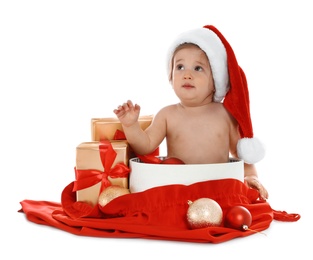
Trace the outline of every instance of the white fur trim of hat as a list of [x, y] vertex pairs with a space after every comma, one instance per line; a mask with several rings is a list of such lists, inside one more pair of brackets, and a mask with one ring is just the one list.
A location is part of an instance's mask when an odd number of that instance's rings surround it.
[[199, 28], [187, 31], [179, 35], [172, 43], [168, 51], [167, 58], [167, 68], [168, 76], [172, 70], [171, 65], [171, 61], [176, 48], [182, 44], [187, 43], [192, 43], [196, 45], [202, 49], [206, 54], [209, 60], [213, 76], [215, 87], [214, 102], [221, 102], [225, 96], [229, 88], [229, 79], [227, 65], [227, 56], [225, 48], [218, 36], [213, 32], [205, 28]]

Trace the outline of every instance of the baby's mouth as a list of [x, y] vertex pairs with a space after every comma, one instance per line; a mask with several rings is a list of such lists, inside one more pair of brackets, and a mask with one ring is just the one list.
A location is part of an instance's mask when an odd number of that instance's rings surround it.
[[188, 89], [193, 88], [195, 87], [189, 84], [184, 84], [182, 87]]

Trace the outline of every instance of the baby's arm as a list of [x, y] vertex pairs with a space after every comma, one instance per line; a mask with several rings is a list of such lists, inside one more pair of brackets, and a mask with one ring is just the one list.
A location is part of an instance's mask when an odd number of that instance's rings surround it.
[[246, 164], [245, 162], [244, 167], [244, 179], [246, 184], [250, 187], [258, 190], [260, 194], [261, 199], [268, 199], [268, 192], [259, 180], [258, 175], [256, 170], [255, 165], [251, 164]]
[[[130, 100], [120, 106], [113, 111], [121, 122], [127, 141], [135, 152], [142, 155], [148, 154], [152, 152], [157, 148], [164, 138], [165, 134], [165, 127], [163, 122], [159, 119], [155, 120], [145, 131], [141, 128], [138, 120], [140, 112], [140, 106], [136, 104], [134, 105]], [[161, 118], [158, 115], [154, 118]]]

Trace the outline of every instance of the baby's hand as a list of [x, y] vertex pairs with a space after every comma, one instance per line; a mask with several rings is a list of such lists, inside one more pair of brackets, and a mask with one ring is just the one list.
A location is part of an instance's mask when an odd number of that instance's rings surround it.
[[260, 195], [260, 199], [261, 199], [265, 200], [268, 199], [268, 193], [264, 186], [261, 184], [257, 177], [253, 176], [246, 176], [245, 179], [245, 183], [246, 183], [248, 187], [253, 188], [259, 191]]
[[139, 117], [140, 111], [140, 106], [136, 104], [134, 106], [132, 102], [133, 101], [128, 100], [127, 102], [122, 105], [118, 106], [118, 108], [113, 111], [116, 115], [122, 124], [122, 125], [127, 126], [127, 127], [132, 125], [136, 122], [137, 122]]

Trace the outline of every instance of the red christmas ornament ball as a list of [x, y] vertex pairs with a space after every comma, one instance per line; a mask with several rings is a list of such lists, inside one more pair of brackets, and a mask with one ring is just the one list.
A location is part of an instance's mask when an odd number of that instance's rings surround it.
[[183, 161], [177, 158], [173, 157], [169, 157], [164, 159], [161, 161], [161, 164], [185, 164]]
[[240, 230], [248, 230], [252, 222], [252, 216], [250, 212], [246, 207], [237, 205], [239, 206], [234, 206], [229, 209], [225, 216], [225, 226], [228, 227]]

